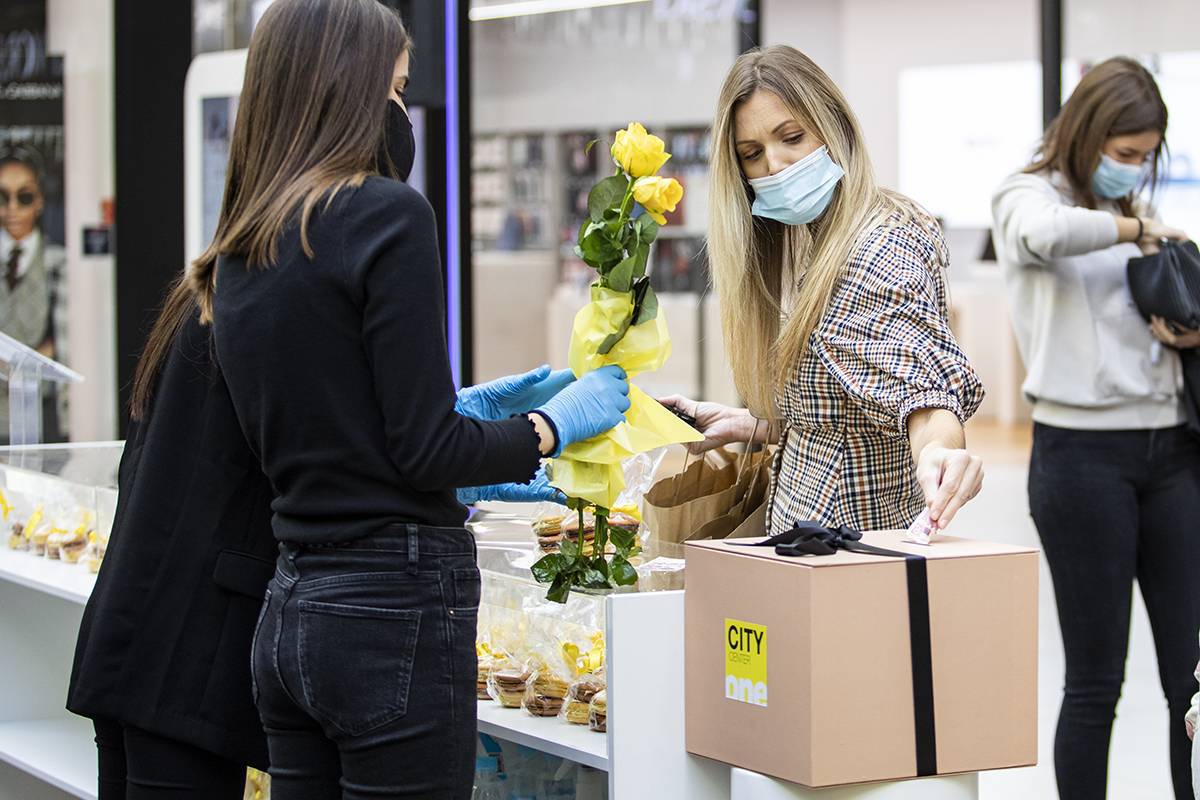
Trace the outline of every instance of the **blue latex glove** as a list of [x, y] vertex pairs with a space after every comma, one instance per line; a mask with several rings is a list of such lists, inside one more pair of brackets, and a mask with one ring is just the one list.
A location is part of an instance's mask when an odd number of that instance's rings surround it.
[[547, 402], [576, 379], [570, 369], [551, 372], [547, 364], [523, 374], [504, 377], [493, 381], [461, 389], [457, 394], [455, 409], [459, 414], [479, 420], [497, 421], [528, 412]]
[[524, 484], [508, 483], [480, 487], [458, 488], [456, 492], [459, 502], [468, 505], [483, 501], [492, 500], [510, 502], [536, 502], [547, 501], [565, 504], [566, 498], [564, 494], [550, 485], [544, 467], [540, 467], [531, 483]]
[[628, 379], [623, 369], [612, 364], [588, 373], [534, 410], [542, 413], [553, 425], [557, 446], [551, 457], [557, 457], [567, 445], [604, 433], [623, 421], [623, 415], [630, 407]]

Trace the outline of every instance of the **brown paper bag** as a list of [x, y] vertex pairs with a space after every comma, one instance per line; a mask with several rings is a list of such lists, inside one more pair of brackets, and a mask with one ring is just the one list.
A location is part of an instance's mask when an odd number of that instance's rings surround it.
[[738, 470], [735, 457], [722, 448], [710, 452], [678, 474], [658, 481], [646, 494], [643, 501], [643, 519], [654, 540], [669, 543], [681, 543], [704, 524], [728, 512], [737, 499]]
[[766, 529], [768, 505], [764, 496], [756, 508], [749, 512], [745, 519], [725, 537], [737, 539], [766, 537], [768, 533]]
[[743, 458], [739, 463], [740, 468], [734, 494], [734, 502], [727, 511], [702, 525], [689, 536], [686, 541], [727, 538], [748, 516], [764, 503], [766, 496], [774, 459], [774, 449], [764, 448]]

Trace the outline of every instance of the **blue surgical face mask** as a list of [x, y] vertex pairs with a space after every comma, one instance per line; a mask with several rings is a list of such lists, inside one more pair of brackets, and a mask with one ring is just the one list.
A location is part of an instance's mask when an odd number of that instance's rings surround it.
[[751, 210], [753, 215], [775, 220], [788, 225], [807, 224], [820, 217], [827, 207], [838, 183], [844, 174], [843, 169], [829, 158], [827, 147], [822, 147], [776, 174], [761, 178], [748, 179], [755, 195]]
[[1136, 165], [1123, 163], [1112, 158], [1106, 154], [1101, 154], [1101, 160], [1092, 177], [1092, 189], [1097, 196], [1107, 199], [1115, 199], [1123, 197], [1131, 193], [1137, 186], [1142, 176], [1144, 169], [1144, 165]]

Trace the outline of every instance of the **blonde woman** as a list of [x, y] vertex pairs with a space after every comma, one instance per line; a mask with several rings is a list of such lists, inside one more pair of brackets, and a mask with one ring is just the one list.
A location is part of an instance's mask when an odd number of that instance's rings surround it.
[[856, 118], [839, 89], [817, 65], [792, 47], [774, 46], [742, 55], [729, 71], [720, 96], [713, 126], [712, 195], [708, 253], [721, 306], [724, 341], [739, 393], [750, 405], [749, 411], [669, 396], [662, 401], [695, 417], [706, 439], [692, 446], [696, 451], [755, 438], [781, 442], [768, 512], [772, 534], [806, 519], [867, 529], [905, 528], [926, 509], [935, 527], [943, 529], [982, 486], [982, 462], [966, 450], [962, 424], [978, 408], [984, 389], [948, 328], [946, 278], [947, 252], [938, 224], [910, 199], [878, 187]]

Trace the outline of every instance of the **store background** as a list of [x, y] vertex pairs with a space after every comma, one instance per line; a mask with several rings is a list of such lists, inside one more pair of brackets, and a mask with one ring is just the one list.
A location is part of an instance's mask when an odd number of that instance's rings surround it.
[[[702, 246], [707, 192], [705, 134], [723, 74], [745, 42], [746, 14], [756, 7], [761, 44], [790, 43], [812, 56], [839, 83], [861, 120], [880, 181], [909, 193], [947, 221], [956, 332], [989, 387], [989, 398], [968, 434], [989, 464], [985, 490], [960, 516], [956, 531], [968, 536], [1037, 544], [1025, 501], [1029, 412], [1019, 394], [1021, 373], [995, 263], [984, 260], [990, 191], [1002, 176], [1022, 165], [1042, 129], [1041, 17], [1047, 6], [1060, 8], [1063, 96], [1087, 65], [1119, 53], [1139, 56], [1159, 75], [1171, 113], [1173, 168], [1161, 202], [1167, 222], [1195, 233], [1200, 227], [1200, 6], [1193, 0], [1149, 0], [1133, 5], [1115, 0], [802, 0], [648, 0], [623, 6], [462, 24], [469, 61], [461, 110], [471, 129], [463, 150], [474, 166], [465, 176], [463, 275], [468, 301], [461, 327], [469, 377], [480, 381], [546, 361], [563, 364], [569, 321], [586, 280], [570, 253], [579, 189], [607, 169], [603, 156], [580, 160], [579, 146], [638, 119], [665, 136], [676, 157], [667, 169], [688, 187], [682, 214], [665, 231], [654, 266], [677, 347], [666, 370], [643, 381], [647, 388], [736, 402], [721, 350], [715, 304], [706, 295]], [[88, 379], [70, 388], [70, 433], [76, 442], [117, 438], [132, 365], [162, 288], [184, 263], [183, 78], [193, 55], [242, 48], [269, 0], [219, 0], [146, 4], [125, 0], [36, 0], [45, 10], [45, 51], [63, 57], [69, 364]], [[1168, 797], [1165, 715], [1145, 613], [1137, 598], [1125, 691], [1113, 737], [1110, 797]], [[984, 776], [983, 797], [1053, 796], [1052, 737], [1061, 682], [1062, 656], [1048, 575], [1042, 574], [1041, 764], [1036, 768]], [[425, 182], [433, 200], [445, 201], [446, 76], [440, 50], [423, 47], [416, 60], [415, 87], [431, 110], [428, 140], [443, 147]], [[102, 225], [115, 197], [121, 233], [119, 254], [84, 254], [82, 230]], [[439, 13], [444, 3], [400, 3], [409, 15]], [[986, 724], [986, 687], [981, 687], [981, 724]]]

